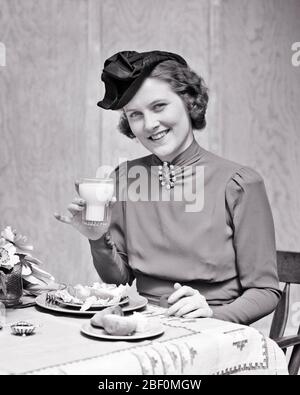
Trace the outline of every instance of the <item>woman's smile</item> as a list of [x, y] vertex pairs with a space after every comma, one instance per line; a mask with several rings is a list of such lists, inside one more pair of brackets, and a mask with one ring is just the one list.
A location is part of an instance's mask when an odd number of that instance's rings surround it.
[[158, 141], [162, 140], [165, 136], [167, 136], [170, 131], [170, 129], [166, 129], [166, 130], [161, 131], [154, 134], [149, 137], [149, 139], [155, 142]]

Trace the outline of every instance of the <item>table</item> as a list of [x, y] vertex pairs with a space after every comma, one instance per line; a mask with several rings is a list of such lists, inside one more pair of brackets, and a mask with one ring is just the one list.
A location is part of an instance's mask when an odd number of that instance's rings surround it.
[[[188, 319], [173, 317], [166, 317], [164, 308], [149, 304], [141, 313], [159, 319], [163, 323], [165, 330], [164, 334], [156, 338], [131, 342], [125, 341], [110, 341], [96, 339], [85, 336], [79, 331], [82, 325], [90, 319], [86, 317], [61, 315], [34, 307], [19, 309], [7, 309], [7, 324], [0, 332], [0, 347], [1, 351], [0, 366], [0, 374], [51, 375], [55, 374], [80, 375], [86, 374], [93, 375], [169, 375], [173, 374], [190, 375], [194, 374], [202, 375], [244, 374], [265, 375], [288, 374], [285, 355], [274, 341], [266, 337], [254, 328], [210, 318]], [[40, 325], [34, 335], [23, 337], [12, 335], [9, 324], [21, 320], [25, 320]]]

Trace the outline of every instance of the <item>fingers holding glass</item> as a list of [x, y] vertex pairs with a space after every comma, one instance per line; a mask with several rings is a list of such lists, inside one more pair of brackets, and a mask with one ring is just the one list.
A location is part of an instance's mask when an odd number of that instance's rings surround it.
[[72, 202], [72, 203], [68, 205], [67, 210], [68, 210], [70, 214], [68, 215], [63, 215], [59, 213], [54, 213], [55, 218], [61, 222], [68, 224], [73, 224], [74, 219], [78, 220], [80, 216], [80, 220], [83, 212], [85, 208], [85, 202], [83, 199], [75, 197]]
[[75, 197], [72, 202], [74, 204], [76, 204], [80, 206], [85, 207], [86, 205], [86, 201], [83, 199], [79, 197]]
[[67, 210], [74, 216], [75, 216], [82, 213], [82, 211], [86, 208], [82, 205], [80, 205], [76, 203], [72, 203], [68, 205]]
[[98, 240], [109, 228], [111, 217], [111, 206], [116, 200], [113, 196], [114, 187], [110, 179], [103, 180], [101, 179], [82, 179], [79, 181], [75, 181], [75, 188], [79, 195], [75, 197], [67, 207], [69, 214], [54, 213], [55, 218], [61, 222], [72, 226], [84, 236], [92, 240]]

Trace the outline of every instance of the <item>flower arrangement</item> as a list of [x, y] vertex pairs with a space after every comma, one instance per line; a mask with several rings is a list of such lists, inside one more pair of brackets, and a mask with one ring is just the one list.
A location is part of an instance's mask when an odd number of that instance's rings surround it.
[[54, 281], [54, 277], [38, 267], [41, 263], [41, 261], [31, 255], [31, 251], [33, 250], [33, 246], [28, 243], [26, 237], [19, 234], [8, 225], [1, 233], [0, 240], [0, 289], [2, 288], [3, 292], [6, 293], [5, 276], [11, 272], [17, 265], [21, 264], [22, 270], [21, 272], [24, 290], [36, 290]]

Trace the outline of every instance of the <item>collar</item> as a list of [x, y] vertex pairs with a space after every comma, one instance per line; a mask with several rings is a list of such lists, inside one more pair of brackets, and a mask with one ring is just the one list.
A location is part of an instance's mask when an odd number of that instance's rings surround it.
[[[175, 157], [171, 162], [167, 162], [169, 166], [170, 165], [179, 166], [179, 167], [192, 165], [198, 161], [204, 154], [206, 151], [201, 147], [200, 146], [194, 138], [192, 142], [189, 146], [189, 147]], [[157, 166], [162, 164], [166, 161], [162, 161], [160, 158], [153, 154], [152, 157], [152, 164]]]

